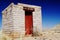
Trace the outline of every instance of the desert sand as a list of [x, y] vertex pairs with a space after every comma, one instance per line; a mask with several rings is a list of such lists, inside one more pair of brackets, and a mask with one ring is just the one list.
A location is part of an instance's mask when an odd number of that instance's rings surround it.
[[[38, 37], [33, 37], [35, 38], [31, 37], [26, 37], [22, 39], [21, 37], [20, 40], [37, 40], [35, 39], [40, 40], [60, 40], [60, 25], [58, 25], [50, 29], [47, 29], [43, 31], [43, 35], [42, 38]], [[10, 38], [2, 33], [2, 30], [0, 30], [0, 40], [14, 40]]]

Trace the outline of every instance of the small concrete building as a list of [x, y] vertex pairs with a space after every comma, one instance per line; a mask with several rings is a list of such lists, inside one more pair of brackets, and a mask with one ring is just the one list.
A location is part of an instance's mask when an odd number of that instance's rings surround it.
[[2, 11], [2, 30], [5, 35], [15, 38], [18, 37], [25, 36], [29, 35], [27, 36], [34, 36], [34, 34], [37, 35], [38, 34], [39, 35], [42, 31], [42, 21], [41, 8], [40, 6], [37, 6], [25, 4], [19, 3], [16, 5], [13, 3], [11, 3], [7, 8]]

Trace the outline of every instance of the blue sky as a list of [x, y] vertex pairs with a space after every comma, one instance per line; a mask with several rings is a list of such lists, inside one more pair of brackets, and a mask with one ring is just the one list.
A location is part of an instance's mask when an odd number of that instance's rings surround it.
[[58, 24], [60, 24], [60, 1], [58, 0], [0, 0], [0, 29], [2, 25], [2, 13], [1, 13], [3, 9], [5, 9], [9, 4], [13, 2], [13, 3], [17, 4], [18, 3], [22, 3], [34, 5], [41, 6], [42, 8], [42, 22], [43, 28], [50, 28]]

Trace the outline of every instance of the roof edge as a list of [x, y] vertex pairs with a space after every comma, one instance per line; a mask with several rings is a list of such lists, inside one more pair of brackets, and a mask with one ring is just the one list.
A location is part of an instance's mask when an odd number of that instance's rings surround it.
[[17, 4], [23, 6], [33, 7], [36, 8], [34, 7], [41, 8], [41, 6], [33, 5], [29, 4], [19, 3]]
[[11, 5], [14, 5], [14, 3], [9, 4], [2, 12], [3, 14], [5, 10], [6, 11]]
[[[41, 8], [41, 6], [33, 5], [21, 3], [17, 3], [17, 5], [24, 6], [35, 8]], [[5, 8], [2, 12], [3, 13], [12, 5], [16, 5], [12, 2], [10, 5]]]

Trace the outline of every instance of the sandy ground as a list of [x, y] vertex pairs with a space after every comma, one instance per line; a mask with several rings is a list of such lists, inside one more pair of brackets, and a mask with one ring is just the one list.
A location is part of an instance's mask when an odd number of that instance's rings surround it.
[[[39, 37], [25, 37], [22, 39], [23, 38], [15, 39], [16, 40], [60, 40], [60, 33], [48, 32], [47, 32], [43, 34], [44, 36], [43, 35], [42, 39]], [[0, 31], [0, 40], [8, 40], [12, 40], [12, 39], [3, 34], [2, 35], [2, 31]], [[6, 38], [7, 38], [8, 39], [6, 39]]]
[[[55, 28], [54, 27], [52, 31], [52, 28], [49, 32], [48, 30], [43, 32], [43, 36], [41, 37], [24, 37], [16, 39], [15, 40], [60, 40], [60, 26], [59, 26]], [[9, 37], [1, 33], [3, 32], [0, 30], [0, 40], [14, 40], [12, 39]]]

